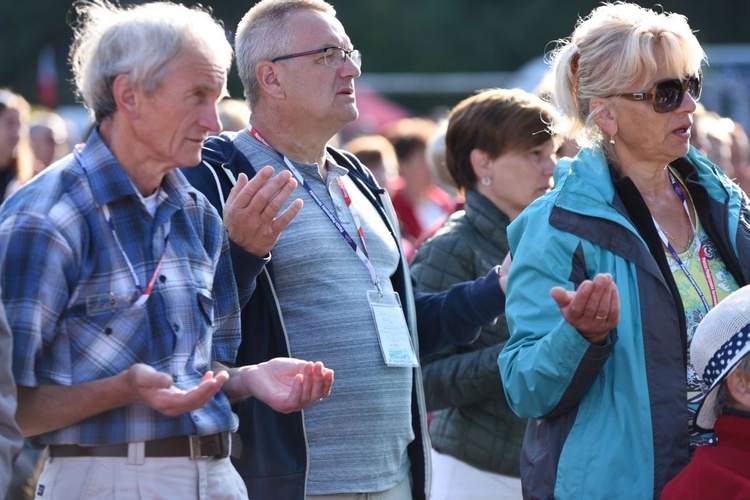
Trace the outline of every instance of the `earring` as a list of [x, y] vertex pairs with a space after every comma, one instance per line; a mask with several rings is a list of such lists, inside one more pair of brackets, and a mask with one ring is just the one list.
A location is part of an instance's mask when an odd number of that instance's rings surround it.
[[485, 176], [481, 178], [481, 181], [482, 185], [487, 186], [489, 186], [491, 183], [491, 178], [487, 177], [489, 176]]
[[609, 142], [611, 145], [615, 145], [616, 143], [614, 139], [614, 134], [610, 136], [610, 138]]

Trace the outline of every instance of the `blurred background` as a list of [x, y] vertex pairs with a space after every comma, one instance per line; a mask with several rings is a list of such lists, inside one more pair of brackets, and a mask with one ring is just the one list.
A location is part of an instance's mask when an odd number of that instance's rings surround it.
[[[437, 116], [477, 89], [498, 86], [534, 90], [546, 70], [542, 57], [554, 47], [554, 41], [570, 34], [579, 16], [584, 16], [601, 2], [593, 0], [333, 0], [334, 5], [355, 46], [363, 52], [363, 73], [357, 88], [362, 115], [356, 127], [363, 131], [376, 130], [386, 122], [408, 115]], [[68, 23], [71, 0], [0, 0], [0, 85], [23, 95], [32, 105], [58, 109], [65, 116], [79, 121], [86, 120], [72, 92], [67, 57], [71, 35]], [[733, 119], [750, 129], [750, 0], [661, 0], [659, 9], [685, 14], [709, 56], [703, 101], [706, 108]], [[253, 4], [252, 0], [205, 0], [203, 4], [211, 7], [215, 15], [224, 21], [230, 40], [240, 18]], [[243, 98], [239, 80], [234, 70], [230, 73], [229, 90], [233, 97]], [[656, 2], [636, 0], [640, 5], [651, 7]]]

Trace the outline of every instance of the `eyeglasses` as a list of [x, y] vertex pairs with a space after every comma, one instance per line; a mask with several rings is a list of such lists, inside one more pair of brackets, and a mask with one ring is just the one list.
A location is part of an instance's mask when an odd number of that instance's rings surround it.
[[702, 88], [702, 73], [699, 73], [684, 80], [676, 79], [664, 80], [656, 83], [649, 91], [645, 92], [614, 94], [606, 97], [622, 97], [634, 101], [638, 101], [647, 100], [651, 102], [654, 110], [658, 113], [667, 113], [679, 108], [683, 101], [686, 91], [696, 102], [700, 99]]
[[361, 68], [362, 58], [361, 54], [359, 50], [349, 50], [338, 47], [327, 47], [319, 49], [313, 50], [276, 57], [270, 61], [275, 62], [305, 56], [319, 54], [324, 54], [324, 61], [327, 66], [335, 68], [339, 68], [343, 66], [346, 60], [347, 56], [351, 59], [355, 66], [359, 69]]

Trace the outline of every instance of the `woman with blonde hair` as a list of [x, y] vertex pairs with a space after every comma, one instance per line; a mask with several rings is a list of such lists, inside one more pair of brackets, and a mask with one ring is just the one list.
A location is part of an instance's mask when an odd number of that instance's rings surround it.
[[507, 230], [513, 259], [508, 282], [506, 311], [511, 336], [498, 360], [508, 403], [519, 416], [530, 418], [522, 450], [521, 475], [525, 496], [532, 498], [658, 498], [665, 484], [688, 463], [692, 450], [708, 438], [690, 430], [700, 389], [699, 379], [689, 367], [689, 347], [698, 322], [721, 300], [750, 280], [750, 206], [740, 190], [719, 168], [690, 146], [690, 129], [702, 85], [701, 66], [706, 56], [684, 16], [621, 2], [599, 6], [578, 23], [570, 39], [562, 41], [553, 54], [554, 100], [567, 119], [560, 131], [583, 146], [574, 158], [561, 159], [555, 172], [556, 188], [526, 209]]

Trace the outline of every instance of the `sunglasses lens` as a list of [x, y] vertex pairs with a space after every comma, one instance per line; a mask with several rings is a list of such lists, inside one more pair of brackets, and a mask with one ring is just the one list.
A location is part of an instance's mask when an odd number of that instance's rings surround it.
[[687, 91], [695, 101], [699, 100], [701, 95], [702, 89], [702, 79], [697, 76], [693, 76], [688, 79], [686, 83]]
[[670, 80], [659, 83], [657, 87], [654, 98], [654, 109], [658, 112], [663, 113], [672, 111], [680, 106], [682, 102], [684, 94], [682, 83], [678, 80]]

